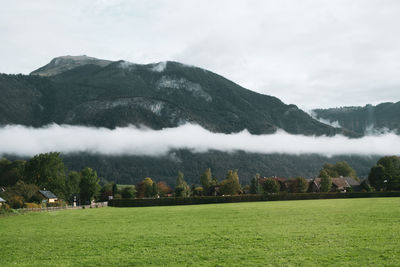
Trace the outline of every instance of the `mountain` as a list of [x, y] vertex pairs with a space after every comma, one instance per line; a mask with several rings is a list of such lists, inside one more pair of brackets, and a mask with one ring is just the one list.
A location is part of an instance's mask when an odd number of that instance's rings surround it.
[[382, 103], [375, 106], [371, 105], [367, 105], [363, 107], [347, 107], [324, 109], [317, 109], [313, 110], [313, 114], [316, 118], [341, 127], [349, 131], [355, 132], [362, 135], [369, 134], [380, 133], [390, 131], [400, 134], [400, 102], [394, 103], [389, 102], [387, 103]]
[[51, 62], [44, 66], [30, 73], [31, 75], [48, 76], [53, 76], [66, 71], [74, 68], [80, 66], [91, 64], [97, 65], [102, 67], [106, 66], [113, 61], [99, 59], [83, 55], [81, 56], [63, 56], [54, 58]]
[[[33, 72], [29, 75], [0, 75], [0, 89], [4, 97], [0, 97], [0, 124], [16, 123], [38, 127], [54, 122], [60, 124], [86, 125], [113, 128], [130, 124], [147, 126], [156, 129], [178, 126], [187, 122], [196, 123], [213, 132], [231, 133], [247, 129], [253, 134], [272, 133], [279, 128], [293, 134], [318, 135], [334, 135], [343, 131], [313, 119], [306, 113], [294, 105], [286, 105], [277, 98], [248, 90], [219, 75], [203, 69], [174, 62], [165, 62], [143, 65], [122, 61], [111, 62], [83, 56], [77, 57], [66, 56], [53, 59], [49, 64]], [[344, 134], [353, 135], [349, 131]]]
[[[122, 61], [107, 61], [84, 56], [73, 57], [66, 56], [53, 59], [50, 63], [28, 75], [14, 75], [0, 74], [0, 125], [17, 124], [39, 127], [53, 123], [91, 126], [112, 128], [130, 125], [144, 125], [154, 129], [177, 126], [188, 122], [198, 124], [213, 132], [231, 133], [247, 129], [253, 134], [269, 134], [281, 129], [293, 134], [316, 135], [326, 135], [330, 136], [340, 133], [353, 137], [362, 136], [360, 134], [321, 123], [294, 105], [288, 105], [274, 97], [257, 93], [244, 88], [210, 71], [176, 62], [163, 62], [143, 65]], [[97, 170], [99, 175], [110, 181], [126, 184], [135, 183], [148, 176], [158, 181], [163, 179], [173, 186], [178, 170], [183, 171], [188, 182], [198, 182], [199, 175], [208, 167], [212, 168], [218, 178], [223, 179], [228, 169], [238, 169], [243, 184], [248, 183], [257, 171], [266, 176], [274, 175], [288, 177], [300, 175], [311, 177], [317, 175], [324, 163], [345, 160], [356, 169], [360, 176], [365, 176], [376, 161], [376, 157], [341, 156], [328, 158], [318, 155], [292, 155], [276, 154], [264, 155], [244, 152], [230, 153], [211, 151], [204, 153], [194, 153], [187, 150], [179, 150], [162, 157], [128, 156], [105, 156], [80, 153], [76, 154], [63, 155], [66, 165], [73, 170], [79, 170], [86, 165]]]

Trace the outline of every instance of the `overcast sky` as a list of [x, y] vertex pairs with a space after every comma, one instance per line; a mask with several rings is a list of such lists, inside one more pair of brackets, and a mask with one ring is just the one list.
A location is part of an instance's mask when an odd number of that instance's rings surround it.
[[0, 12], [0, 73], [28, 73], [50, 61], [54, 57], [64, 55], [87, 55], [100, 58], [115, 60], [123, 59], [137, 63], [146, 63], [173, 60], [205, 68], [220, 74], [249, 89], [278, 97], [286, 103], [293, 103], [304, 109], [350, 105], [376, 104], [387, 101], [395, 102], [400, 101], [400, 1], [376, 0], [317, 1], [285, 0], [236, 1], [230, 0], [169, 1], [153, 0], [149, 1], [67, 0], [63, 1], [45, 0], [2, 0]]

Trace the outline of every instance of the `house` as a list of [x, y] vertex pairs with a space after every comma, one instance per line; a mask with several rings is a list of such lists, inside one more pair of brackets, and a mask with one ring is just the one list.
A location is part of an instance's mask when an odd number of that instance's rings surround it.
[[6, 201], [2, 198], [0, 197], [0, 208]]
[[39, 190], [39, 194], [44, 197], [48, 204], [49, 203], [53, 203], [57, 201], [58, 200], [57, 196], [52, 193], [51, 191], [45, 190]]
[[[361, 187], [360, 186], [360, 182], [351, 177], [334, 177], [336, 178], [331, 178], [332, 180], [332, 186], [330, 192], [339, 192], [356, 191], [360, 191]], [[321, 182], [321, 178], [314, 178], [309, 184], [308, 192], [320, 192]]]

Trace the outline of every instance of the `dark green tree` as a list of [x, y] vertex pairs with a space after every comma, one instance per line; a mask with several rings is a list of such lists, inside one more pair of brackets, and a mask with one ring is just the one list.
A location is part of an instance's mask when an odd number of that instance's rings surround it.
[[203, 190], [207, 191], [212, 184], [213, 184], [211, 170], [210, 168], [207, 168], [205, 172], [201, 175], [200, 179], [202, 186]]
[[130, 198], [134, 198], [136, 194], [136, 190], [134, 186], [127, 186], [122, 188], [121, 193], [122, 198], [126, 198], [126, 199]]
[[279, 192], [280, 188], [280, 186], [277, 180], [272, 178], [267, 178], [263, 183], [263, 189], [264, 193], [268, 194], [277, 193]]
[[157, 197], [159, 193], [158, 190], [157, 183], [155, 182], [153, 182], [152, 187], [152, 197]]
[[79, 173], [75, 171], [70, 171], [68, 174], [66, 182], [66, 199], [70, 200], [68, 201], [73, 201], [75, 195], [76, 196], [78, 197], [80, 193], [80, 183], [81, 177], [80, 173]]
[[90, 202], [96, 196], [97, 196], [100, 190], [99, 179], [97, 176], [97, 172], [92, 169], [87, 167], [81, 171], [80, 190], [80, 195], [81, 201]]
[[0, 186], [9, 187], [15, 185], [18, 181], [23, 179], [24, 172], [26, 161], [20, 160], [10, 161], [4, 158], [0, 160]]
[[33, 184], [37, 185], [40, 189], [44, 189], [52, 191], [56, 196], [60, 198], [64, 198], [66, 193], [66, 168], [62, 160], [57, 152], [52, 152], [50, 153], [40, 154], [33, 157], [26, 163], [24, 175], [24, 181], [29, 184]]
[[253, 178], [251, 181], [250, 188], [250, 194], [257, 194], [261, 193], [259, 180], [260, 176], [261, 175], [257, 173]]
[[372, 167], [368, 178], [371, 185], [373, 187], [377, 190], [400, 190], [400, 157], [396, 156], [386, 156], [379, 159], [376, 165]]
[[331, 190], [332, 184], [332, 180], [331, 178], [325, 170], [321, 170], [319, 177], [321, 178], [320, 187], [320, 191], [325, 192], [329, 192]]

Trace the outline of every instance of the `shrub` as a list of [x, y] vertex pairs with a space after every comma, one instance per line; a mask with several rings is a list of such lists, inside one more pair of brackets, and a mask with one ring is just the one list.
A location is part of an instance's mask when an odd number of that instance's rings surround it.
[[387, 197], [400, 197], [400, 192], [369, 192], [339, 193], [334, 192], [330, 193], [282, 193], [267, 195], [245, 195], [223, 196], [209, 196], [187, 197], [175, 197], [152, 199], [113, 199], [108, 202], [108, 206], [121, 207], [130, 207], [153, 206], [183, 205], [202, 204], [229, 203], [242, 202], [265, 201], [294, 200], [319, 199], [351, 198]]
[[21, 196], [15, 195], [11, 197], [8, 200], [9, 205], [14, 209], [18, 209], [22, 208], [24, 204], [23, 199], [23, 197]]
[[39, 208], [40, 210], [41, 206], [42, 205], [35, 203], [25, 203], [24, 206], [25, 208], [32, 209], [37, 209]]

